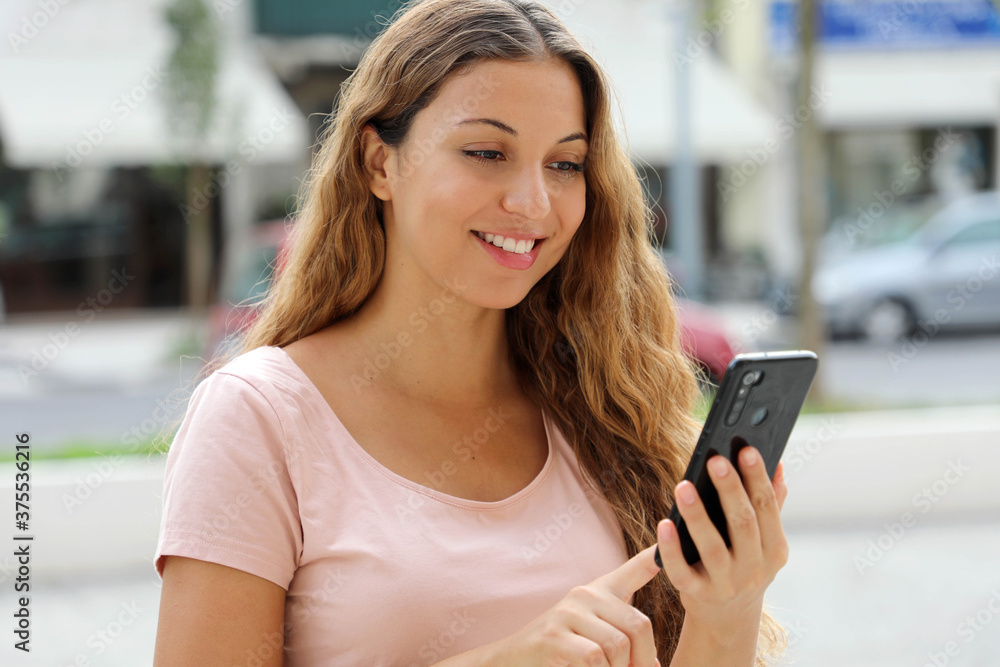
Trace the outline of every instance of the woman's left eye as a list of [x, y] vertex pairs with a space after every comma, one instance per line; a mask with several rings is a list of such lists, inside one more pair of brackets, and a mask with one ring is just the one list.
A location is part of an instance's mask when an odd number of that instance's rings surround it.
[[582, 163], [578, 163], [567, 161], [559, 161], [559, 162], [550, 163], [555, 167], [557, 171], [564, 172], [584, 172], [584, 166]]

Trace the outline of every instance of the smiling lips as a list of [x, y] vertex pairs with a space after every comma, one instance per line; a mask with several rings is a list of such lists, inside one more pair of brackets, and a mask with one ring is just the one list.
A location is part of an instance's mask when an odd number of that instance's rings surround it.
[[497, 234], [470, 230], [485, 251], [500, 265], [510, 269], [521, 271], [531, 268], [538, 257], [541, 246], [547, 238], [533, 233], [521, 234], [522, 238], [505, 237]]
[[488, 243], [492, 243], [493, 245], [506, 251], [518, 254], [525, 254], [531, 251], [535, 244], [535, 239], [521, 240], [494, 234], [475, 231], [475, 234]]

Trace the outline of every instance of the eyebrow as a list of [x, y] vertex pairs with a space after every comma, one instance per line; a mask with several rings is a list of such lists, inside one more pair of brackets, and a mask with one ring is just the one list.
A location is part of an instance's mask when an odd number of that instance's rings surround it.
[[[461, 121], [455, 126], [470, 124], [485, 124], [496, 128], [517, 138], [518, 134], [516, 130], [499, 120], [491, 118], [474, 118]], [[586, 141], [586, 135], [582, 132], [576, 132], [565, 137], [556, 142], [558, 144], [566, 143], [578, 140]]]

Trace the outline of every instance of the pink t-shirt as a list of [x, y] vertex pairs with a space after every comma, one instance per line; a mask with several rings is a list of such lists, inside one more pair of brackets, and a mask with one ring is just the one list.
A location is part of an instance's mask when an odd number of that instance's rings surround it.
[[[154, 567], [162, 575], [163, 555], [179, 555], [226, 565], [264, 578], [286, 589], [285, 665], [300, 667], [316, 665], [426, 665], [510, 635], [555, 604], [573, 588], [612, 571], [627, 559], [620, 527], [605, 499], [590, 487], [567, 440], [543, 410], [549, 450], [543, 469], [529, 485], [503, 501], [483, 502], [457, 498], [431, 488], [440, 475], [458, 474], [476, 446], [488, 447], [489, 427], [495, 430], [505, 413], [501, 410], [463, 443], [454, 443], [452, 459], [428, 474], [428, 485], [412, 482], [381, 465], [352, 438], [317, 388], [280, 347], [261, 347], [241, 355], [197, 385], [167, 458], [163, 515]], [[274, 649], [262, 644], [258, 657], [264, 658]]]

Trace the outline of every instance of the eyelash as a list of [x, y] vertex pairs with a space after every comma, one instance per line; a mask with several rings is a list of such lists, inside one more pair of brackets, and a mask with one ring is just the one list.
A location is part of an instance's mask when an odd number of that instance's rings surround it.
[[[492, 164], [497, 162], [497, 158], [503, 155], [501, 152], [496, 150], [466, 150], [462, 152], [467, 156], [482, 164]], [[576, 173], [582, 173], [586, 167], [586, 163], [578, 163], [567, 161], [559, 161], [551, 164], [569, 165], [569, 169], [555, 169], [558, 173], [570, 175]], [[486, 154], [492, 155], [495, 157], [486, 157]]]

